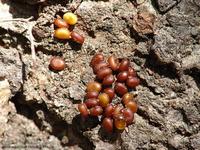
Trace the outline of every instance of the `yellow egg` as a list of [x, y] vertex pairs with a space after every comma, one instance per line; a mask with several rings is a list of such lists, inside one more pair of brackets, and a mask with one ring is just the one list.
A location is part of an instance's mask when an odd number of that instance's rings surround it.
[[76, 15], [74, 13], [68, 12], [63, 15], [63, 19], [69, 24], [71, 25], [75, 25], [76, 24], [78, 19]]
[[110, 100], [108, 94], [105, 93], [101, 93], [101, 95], [100, 93], [98, 97], [99, 101], [99, 105], [102, 107], [106, 107], [108, 105]]
[[56, 38], [61, 39], [70, 39], [71, 38], [70, 34], [71, 35], [70, 31], [66, 28], [59, 28], [55, 30], [54, 35]]
[[124, 130], [125, 129], [127, 124], [126, 123], [124, 116], [121, 114], [120, 114], [115, 118], [114, 123], [115, 127], [119, 130]]

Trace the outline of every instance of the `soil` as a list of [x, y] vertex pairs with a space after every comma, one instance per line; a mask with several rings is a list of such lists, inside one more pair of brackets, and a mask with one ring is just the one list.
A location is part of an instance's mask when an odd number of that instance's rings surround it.
[[[86, 0], [62, 0], [58, 1], [49, 0], [0, 0], [0, 7], [0, 121], [0, 148], [5, 150], [20, 149], [91, 150], [180, 150], [199, 150], [200, 144], [200, 22], [200, 0]], [[101, 52], [107, 57], [113, 54], [121, 58], [128, 58], [136, 71], [142, 83], [136, 88], [138, 95], [136, 99], [139, 106], [138, 111], [135, 115], [135, 123], [129, 126], [126, 131], [119, 133], [107, 134], [102, 131], [97, 118], [90, 118], [86, 121], [82, 120], [76, 106], [84, 99], [86, 84], [95, 77], [88, 63], [96, 52]], [[83, 45], [78, 44], [70, 40], [62, 41], [53, 37], [54, 27], [53, 22], [56, 15], [62, 15], [68, 11], [75, 13], [78, 17], [78, 22], [73, 29], [85, 36], [85, 41]], [[49, 69], [49, 62], [53, 56], [60, 56], [64, 58], [67, 66], [63, 71], [55, 72]], [[36, 58], [33, 57], [33, 46], [36, 52]]]

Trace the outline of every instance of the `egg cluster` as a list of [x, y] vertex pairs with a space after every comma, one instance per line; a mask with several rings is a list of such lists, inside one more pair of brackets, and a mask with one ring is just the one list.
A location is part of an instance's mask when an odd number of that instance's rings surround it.
[[[84, 43], [85, 38], [77, 32], [73, 31], [70, 30], [70, 26], [72, 26], [76, 24], [78, 20], [77, 16], [74, 14], [70, 12], [68, 12], [64, 14], [62, 19], [59, 15], [54, 21], [54, 24], [56, 28], [56, 30], [54, 32], [54, 37], [55, 37], [61, 40], [71, 39], [77, 43], [82, 44]], [[60, 71], [64, 70], [66, 66], [65, 61], [63, 58], [56, 56], [54, 57], [52, 57], [49, 64], [49, 68], [52, 70], [56, 71]]]
[[[111, 133], [116, 129], [123, 131], [128, 125], [132, 124], [134, 119], [134, 115], [137, 111], [137, 104], [134, 100], [134, 95], [129, 92], [132, 89], [139, 85], [140, 81], [137, 77], [134, 69], [130, 65], [130, 61], [127, 59], [119, 59], [114, 56], [110, 56], [106, 61], [102, 54], [96, 54], [92, 59], [90, 65], [92, 68], [97, 80], [88, 83], [86, 90], [85, 101], [78, 105], [78, 109], [83, 117], [94, 116], [100, 116], [103, 129], [108, 132]], [[120, 103], [113, 103], [113, 101], [116, 96], [119, 96], [121, 100]]]
[[54, 33], [54, 37], [55, 37], [62, 40], [69, 39], [71, 39], [76, 42], [80, 44], [83, 44], [84, 42], [84, 37], [78, 33], [74, 31], [70, 31], [70, 26], [72, 26], [76, 24], [78, 20], [77, 16], [74, 14], [70, 12], [68, 12], [63, 15], [63, 17], [62, 19], [59, 15], [54, 21], [54, 24], [57, 28]]

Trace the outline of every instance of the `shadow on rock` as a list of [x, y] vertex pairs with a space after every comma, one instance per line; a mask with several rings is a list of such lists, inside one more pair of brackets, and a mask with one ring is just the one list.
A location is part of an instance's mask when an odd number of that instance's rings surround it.
[[96, 127], [99, 123], [98, 117], [94, 117], [90, 116], [86, 118], [84, 118], [80, 115], [78, 115], [74, 117], [72, 123], [73, 128], [76, 132], [83, 133], [81, 132], [86, 131]]
[[101, 140], [106, 141], [110, 143], [112, 143], [116, 141], [120, 136], [120, 132], [115, 130], [111, 133], [106, 132], [102, 127], [100, 128], [98, 133], [101, 138]]

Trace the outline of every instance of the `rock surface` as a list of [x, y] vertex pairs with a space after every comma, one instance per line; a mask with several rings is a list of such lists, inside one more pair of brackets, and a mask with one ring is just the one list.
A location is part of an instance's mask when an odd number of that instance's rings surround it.
[[30, 120], [22, 115], [18, 114], [17, 113], [15, 107], [13, 103], [9, 102], [9, 98], [11, 97], [11, 93], [10, 86], [7, 80], [6, 79], [0, 81], [0, 129], [0, 148], [3, 149], [31, 149], [33, 148], [38, 149], [42, 148], [53, 149], [62, 149], [62, 145], [61, 147], [60, 142], [57, 138], [46, 133], [42, 133], [35, 124], [32, 120]]
[[[59, 1], [48, 0], [44, 2], [36, 0], [31, 3], [25, 0], [9, 1], [2, 1], [1, 7], [6, 6], [5, 12], [10, 18], [25, 18], [33, 16], [36, 23], [32, 32], [36, 41], [36, 61], [32, 60], [28, 30], [30, 23], [26, 21], [9, 21], [3, 24], [2, 18], [0, 22], [0, 64], [1, 68], [0, 75], [0, 145], [2, 149], [16, 148], [23, 149], [71, 149], [77, 150], [82, 149], [93, 150], [114, 149], [118, 150], [151, 149], [165, 150], [170, 149], [197, 150], [200, 146], [200, 35], [200, 4], [199, 0], [147, 0], [142, 2], [138, 1], [115, 0], [105, 1], [81, 1], [77, 0], [67, 1], [63, 0]], [[136, 122], [125, 131], [120, 134], [107, 135], [101, 131], [98, 119], [89, 119], [86, 124], [79, 115], [76, 105], [83, 100], [86, 84], [94, 78], [92, 70], [88, 65], [95, 52], [101, 52], [106, 56], [114, 54], [120, 57], [128, 57], [136, 70], [141, 81], [141, 85], [137, 89], [138, 95], [136, 99], [139, 105], [139, 109], [135, 117]], [[53, 37], [54, 28], [53, 21], [56, 15], [62, 15], [67, 11], [72, 11], [78, 15], [78, 22], [74, 30], [84, 35], [86, 39], [82, 46], [70, 41], [60, 41]], [[49, 61], [54, 55], [63, 57], [68, 67], [61, 72], [54, 72], [49, 69]], [[21, 13], [16, 7], [24, 9]]]
[[9, 81], [11, 86], [11, 90], [13, 95], [20, 90], [21, 86], [23, 82], [22, 75], [23, 77], [23, 69], [22, 71], [23, 65], [20, 59], [20, 55], [17, 50], [18, 49], [12, 48], [6, 49], [2, 47], [0, 49], [0, 65], [1, 69], [0, 74], [0, 78], [5, 78]]

